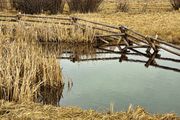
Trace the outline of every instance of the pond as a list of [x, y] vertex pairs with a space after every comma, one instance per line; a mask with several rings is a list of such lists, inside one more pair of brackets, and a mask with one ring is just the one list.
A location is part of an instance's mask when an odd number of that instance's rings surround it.
[[[156, 66], [149, 66], [148, 68], [144, 66], [148, 58], [141, 56], [137, 54], [127, 54], [128, 59], [122, 61], [120, 60], [121, 54], [114, 52], [108, 52], [111, 50], [117, 51], [117, 47], [107, 47], [108, 50], [88, 50], [93, 52], [93, 54], [87, 55], [78, 53], [73, 51], [64, 53], [59, 60], [62, 68], [65, 84], [63, 93], [63, 97], [60, 101], [61, 106], [75, 106], [80, 107], [84, 109], [92, 109], [104, 112], [109, 110], [109, 106], [113, 104], [115, 111], [125, 111], [131, 105], [135, 106], [139, 105], [146, 109], [148, 112], [155, 113], [165, 113], [174, 112], [180, 115], [180, 71], [180, 57], [174, 56], [164, 51], [160, 51], [161, 56], [165, 59], [156, 59], [156, 62], [162, 65]], [[71, 56], [75, 56], [75, 61]], [[139, 51], [143, 51], [143, 49], [139, 49]], [[167, 57], [172, 59], [166, 59]]]

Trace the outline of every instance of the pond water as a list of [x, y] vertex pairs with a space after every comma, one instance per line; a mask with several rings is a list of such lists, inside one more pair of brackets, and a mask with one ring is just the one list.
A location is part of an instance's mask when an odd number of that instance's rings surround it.
[[[80, 107], [84, 109], [94, 109], [98, 111], [108, 111], [110, 104], [113, 104], [115, 111], [125, 111], [131, 105], [136, 106], [138, 105], [144, 107], [148, 112], [155, 113], [159, 113], [174, 112], [180, 115], [180, 71], [179, 73], [180, 65], [180, 57], [174, 56], [164, 51], [160, 51], [162, 56], [168, 57], [176, 59], [176, 62], [161, 60], [156, 60], [156, 62], [161, 64], [161, 67], [155, 66], [157, 67], [150, 66], [149, 68], [145, 67], [143, 61], [147, 61], [149, 59], [143, 56], [133, 55], [127, 55], [129, 61], [125, 61], [119, 62], [120, 54], [114, 53], [104, 53], [87, 56], [82, 54], [78, 62], [73, 62], [68, 59], [65, 59], [68, 55], [64, 53], [64, 59], [59, 60], [63, 71], [64, 80], [66, 84], [63, 93], [63, 97], [60, 102], [61, 106], [76, 106]], [[69, 88], [69, 81], [73, 81], [73, 85], [72, 88]], [[167, 66], [163, 68], [162, 66]], [[139, 51], [143, 51], [142, 49]], [[166, 68], [168, 69], [161, 69]], [[173, 69], [170, 68], [173, 67]]]

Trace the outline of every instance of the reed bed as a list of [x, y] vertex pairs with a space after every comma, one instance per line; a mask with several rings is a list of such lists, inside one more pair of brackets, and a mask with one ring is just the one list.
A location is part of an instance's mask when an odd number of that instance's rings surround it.
[[58, 24], [44, 23], [33, 23], [21, 22], [17, 22], [19, 23], [12, 24], [8, 24], [8, 23], [0, 25], [0, 30], [1, 30], [0, 34], [4, 35], [2, 36], [7, 36], [13, 39], [17, 40], [21, 40], [29, 42], [57, 42], [76, 43], [93, 43], [95, 33], [93, 29], [89, 27], [79, 27], [76, 25], [63, 25], [59, 23]]
[[179, 120], [180, 118], [177, 117], [173, 114], [158, 114], [160, 115], [151, 114], [145, 111], [143, 108], [139, 107], [134, 107], [136, 108], [131, 107], [126, 111], [125, 112], [107, 113], [100, 113], [93, 110], [83, 110], [79, 108], [73, 107], [57, 107], [38, 104], [31, 103], [27, 103], [17, 104], [12, 102], [0, 101], [0, 119], [3, 120], [11, 119], [16, 120], [22, 119], [25, 120], [33, 119], [34, 120], [50, 119], [53, 120], [103, 120], [101, 119], [106, 120]]
[[26, 42], [12, 41], [10, 37], [2, 36], [1, 35], [0, 42], [0, 95], [0, 99], [3, 99], [8, 101], [23, 102], [40, 102], [46, 104], [50, 104], [57, 105], [62, 95], [63, 83], [62, 79], [61, 72], [60, 64], [56, 61], [56, 57], [52, 56], [48, 58], [43, 54], [41, 49], [36, 45], [38, 44], [32, 44], [32, 45]]

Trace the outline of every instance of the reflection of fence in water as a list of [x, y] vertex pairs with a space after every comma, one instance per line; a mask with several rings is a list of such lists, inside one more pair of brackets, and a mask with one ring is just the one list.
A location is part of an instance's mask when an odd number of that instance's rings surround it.
[[84, 56], [84, 58], [90, 58], [96, 55], [96, 48], [92, 47], [94, 46], [90, 44], [80, 44], [74, 43], [76, 44], [63, 43], [59, 44], [55, 43], [53, 44], [49, 43], [51, 44], [47, 44], [45, 43], [46, 44], [41, 43], [40, 46], [42, 47], [43, 51], [47, 56], [56, 55], [57, 58], [61, 56], [61, 55], [65, 53], [71, 55], [71, 58], [77, 57], [77, 60], [79, 55]]
[[[79, 54], [78, 56], [78, 60], [77, 57], [72, 58], [71, 55], [65, 57], [63, 56], [57, 58], [60, 59], [67, 59], [73, 62], [77, 62], [90, 61], [113, 60], [119, 60], [119, 62], [125, 61], [130, 62], [136, 62], [145, 64], [146, 67], [153, 66], [162, 69], [170, 70], [178, 72], [180, 72], [180, 69], [178, 68], [174, 68], [170, 66], [161, 65], [157, 63], [155, 59], [157, 59], [163, 61], [168, 61], [176, 63], [180, 63], [180, 59], [166, 58], [159, 55], [154, 56], [153, 54], [149, 55], [146, 54], [142, 52], [137, 50], [138, 49], [133, 49], [133, 48], [125, 53], [121, 51], [118, 51], [114, 49], [108, 49], [107, 47], [105, 48], [96, 48], [96, 56], [94, 57], [88, 58], [84, 58], [80, 57], [83, 55]], [[143, 59], [144, 60], [135, 58], [137, 57], [138, 56], [144, 57], [149, 59], [147, 61]], [[111, 57], [107, 56], [110, 54], [115, 54], [119, 55], [118, 57], [110, 56]], [[133, 56], [134, 58], [130, 58], [127, 56]], [[150, 62], [153, 58], [153, 62], [151, 64]], [[67, 56], [67, 53], [63, 53], [66, 54]], [[111, 48], [113, 48], [112, 45]], [[71, 54], [73, 53], [72, 51]], [[102, 57], [97, 57], [100, 56]], [[114, 47], [116, 47], [115, 45]]]

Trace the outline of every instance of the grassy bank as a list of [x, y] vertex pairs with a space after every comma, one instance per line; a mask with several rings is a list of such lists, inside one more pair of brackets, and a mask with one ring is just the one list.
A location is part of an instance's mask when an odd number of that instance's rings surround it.
[[23, 103], [19, 104], [11, 102], [0, 101], [0, 119], [3, 120], [12, 120], [10, 119], [16, 120], [20, 120], [18, 119], [25, 120], [31, 120], [29, 119], [36, 120], [48, 119], [51, 120], [98, 120], [145, 120], [179, 120], [180, 118], [177, 117], [173, 114], [163, 114], [159, 115], [151, 114], [145, 111], [143, 108], [139, 107], [134, 108], [130, 107], [129, 108], [128, 110], [124, 112], [110, 113], [100, 113], [93, 110], [83, 110], [79, 108], [73, 107], [57, 107], [45, 105], [30, 103]]

